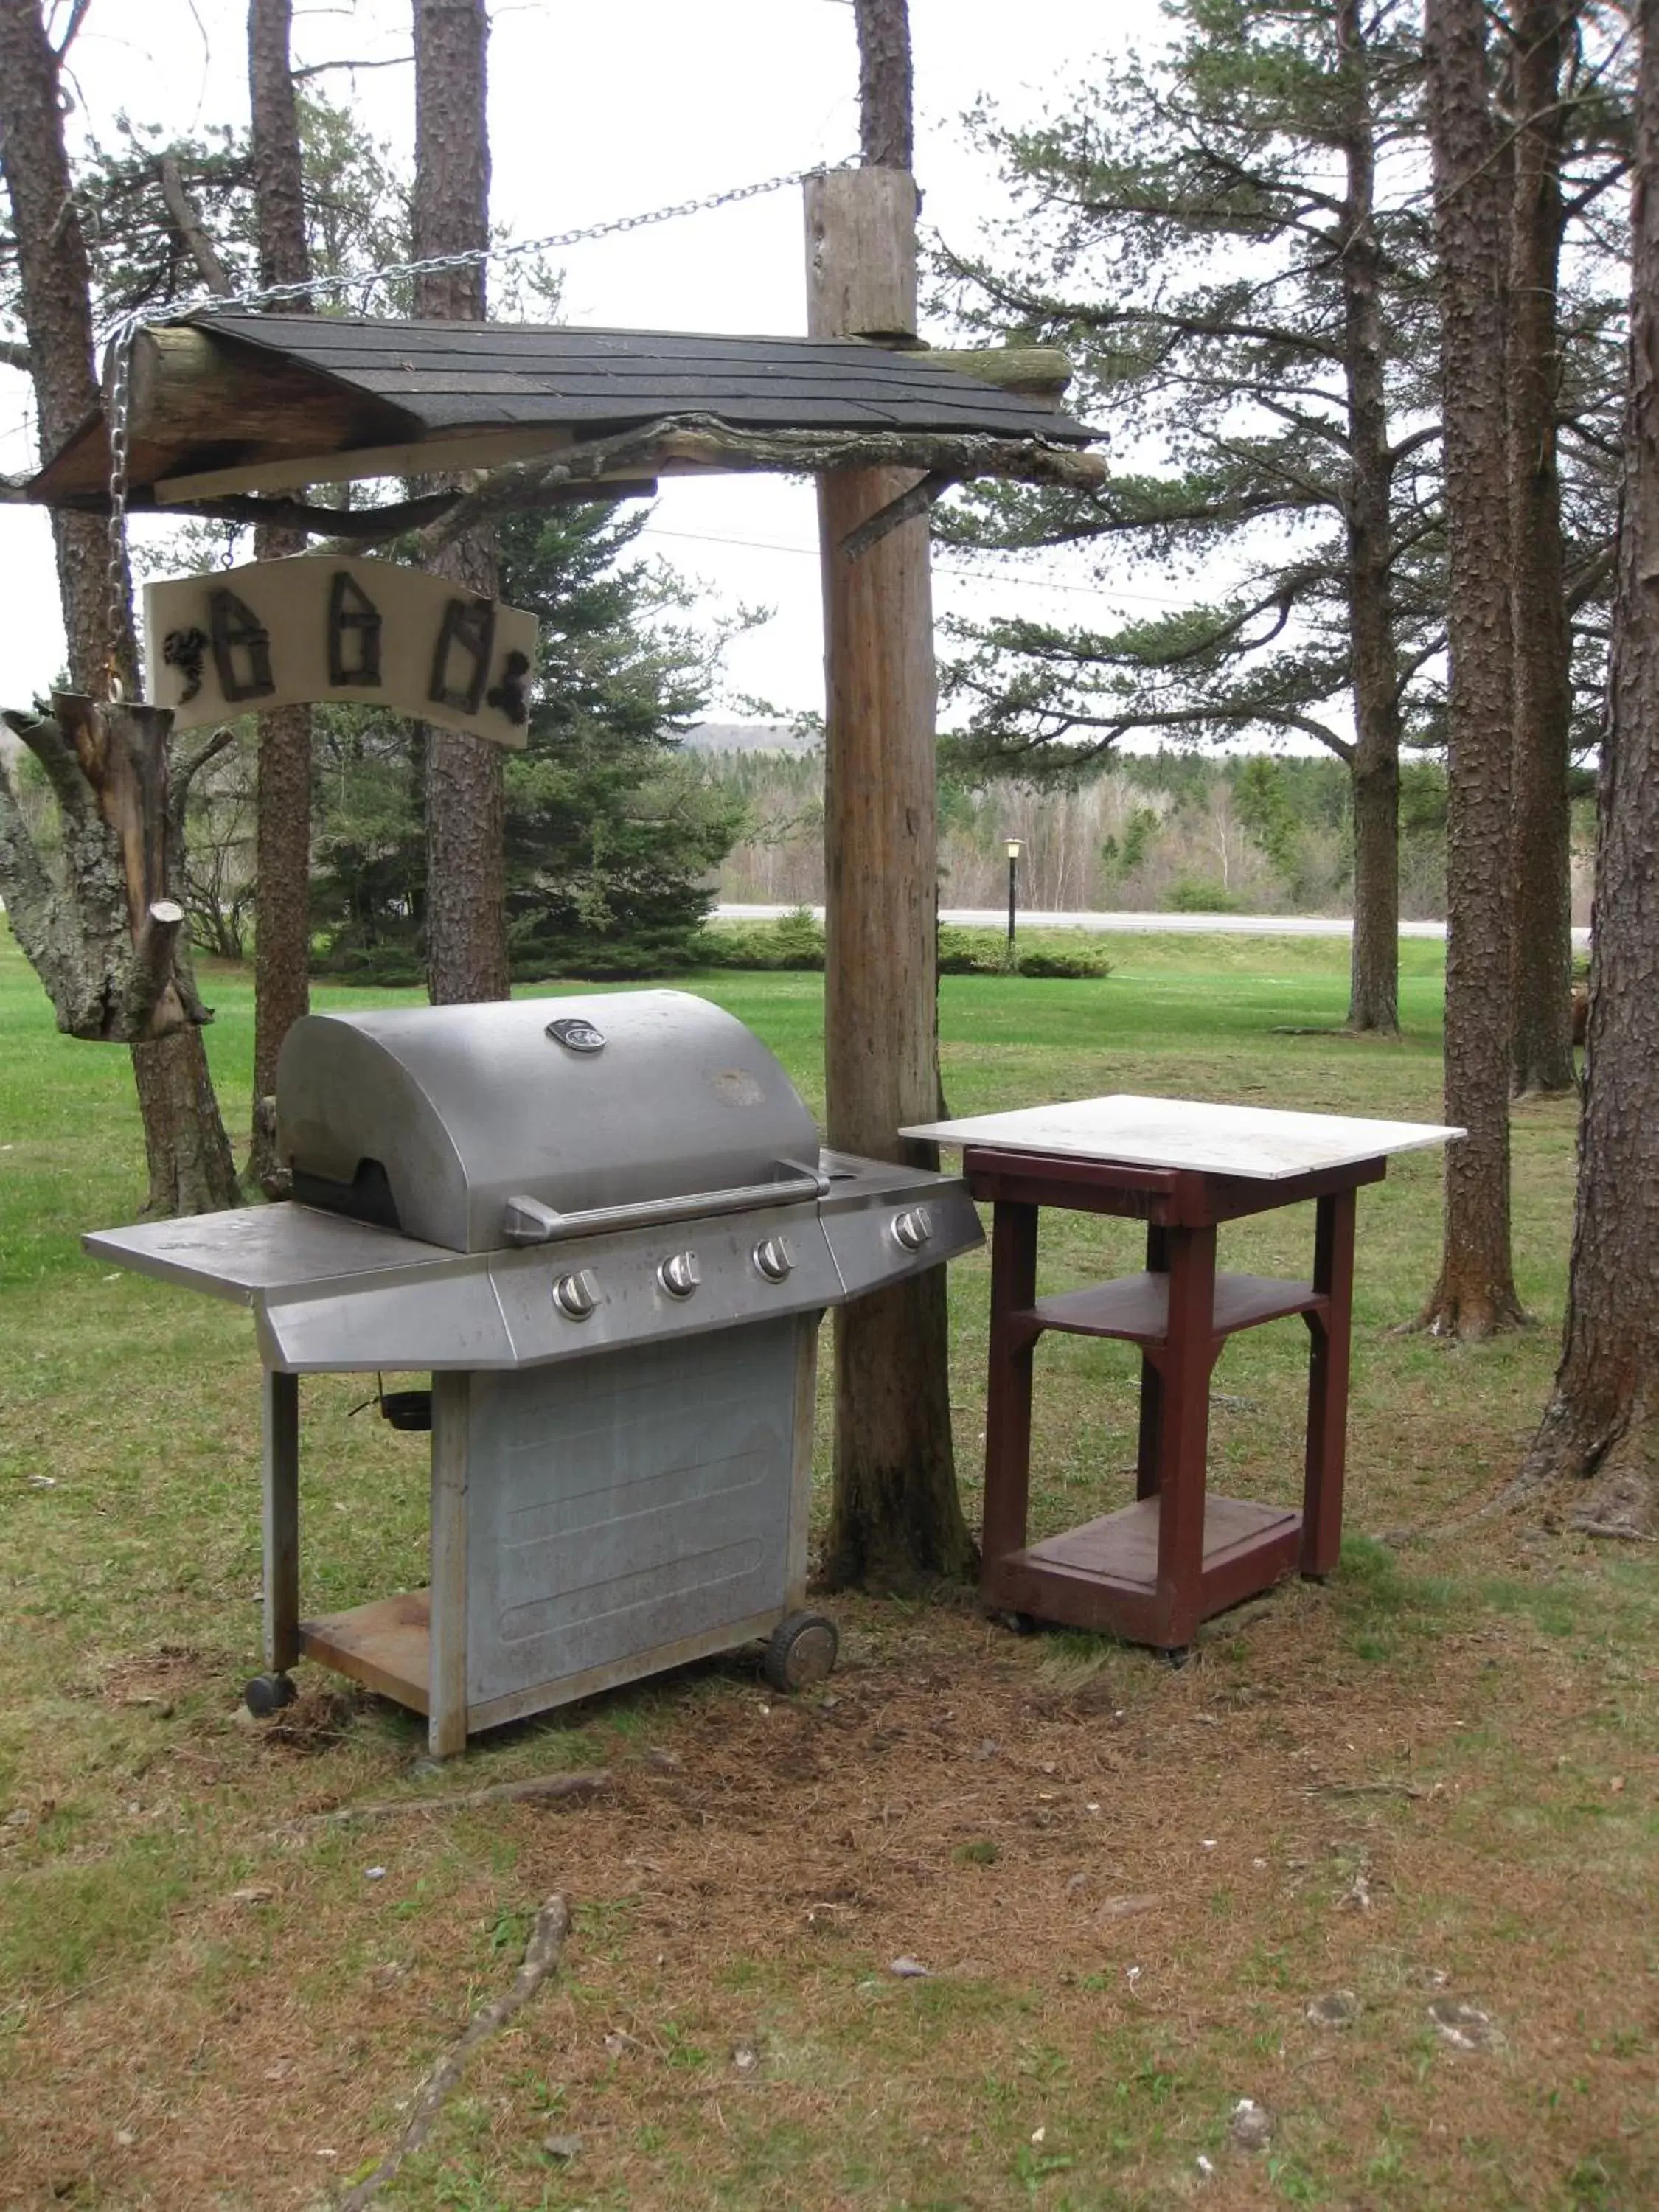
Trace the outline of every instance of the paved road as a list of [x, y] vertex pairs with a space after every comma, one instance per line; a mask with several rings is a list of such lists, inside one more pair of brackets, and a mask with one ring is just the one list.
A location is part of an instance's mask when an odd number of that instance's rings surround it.
[[[1352, 937], [1352, 918], [1222, 914], [1213, 915], [1163, 912], [1046, 912], [1021, 908], [1018, 919], [1023, 927], [1070, 929], [1105, 933], [1229, 933], [1249, 936]], [[945, 925], [1006, 929], [1006, 909], [942, 909], [939, 919]], [[797, 909], [785, 905], [721, 904], [715, 908], [716, 918], [739, 921], [773, 921]], [[1447, 927], [1442, 921], [1401, 921], [1401, 937], [1443, 940]], [[1589, 930], [1574, 929], [1575, 945], [1588, 947]], [[811, 909], [822, 920], [822, 906]]]

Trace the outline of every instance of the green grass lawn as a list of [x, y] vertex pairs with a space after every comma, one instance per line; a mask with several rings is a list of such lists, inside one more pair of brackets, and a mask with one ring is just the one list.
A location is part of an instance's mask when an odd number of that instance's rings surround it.
[[[127, 1055], [58, 1037], [39, 986], [0, 934], [0, 2206], [321, 2207], [386, 2147], [425, 2069], [511, 1972], [535, 1905], [563, 1888], [578, 1909], [562, 1975], [476, 2063], [430, 2144], [380, 2201], [396, 2208], [1048, 2208], [1054, 2212], [1218, 2203], [1633, 2212], [1659, 2201], [1655, 1584], [1647, 1557], [1489, 1513], [1542, 1405], [1559, 1340], [1573, 1174], [1572, 1105], [1528, 1106], [1514, 1122], [1517, 1274], [1536, 1327], [1471, 1351], [1407, 1333], [1439, 1254], [1437, 1160], [1409, 1154], [1362, 1198], [1346, 1561], [1328, 1587], [1292, 1586], [1212, 1627], [1185, 1671], [1098, 1638], [1009, 1637], [963, 1601], [836, 1601], [845, 1652], [830, 1697], [775, 1709], [738, 1658], [500, 1733], [434, 1776], [411, 1717], [317, 1675], [282, 1724], [246, 1726], [236, 1691], [258, 1662], [258, 1368], [245, 1315], [87, 1261], [78, 1233], [132, 1218], [145, 1184]], [[958, 1112], [1124, 1090], [1437, 1120], [1441, 950], [1402, 945], [1402, 1042], [1291, 1034], [1342, 1019], [1347, 949], [1340, 940], [1117, 939], [1101, 981], [947, 977], [940, 993], [945, 1088]], [[425, 1522], [423, 1443], [356, 1413], [362, 1379], [319, 1377], [305, 1387], [306, 1603], [321, 1611], [420, 1583]], [[1134, 1362], [1123, 1347], [1061, 1338], [1041, 1350], [1033, 1516], [1055, 1528], [1119, 1503], [1133, 1454]], [[1215, 1477], [1239, 1495], [1293, 1499], [1306, 1337], [1294, 1322], [1235, 1339], [1216, 1375]], [[601, 1763], [614, 1778], [591, 1808], [449, 1811], [358, 1832], [315, 1817], [341, 1805]], [[821, 978], [723, 974], [688, 980], [757, 1030], [821, 1115]], [[976, 1514], [988, 1270], [982, 1254], [952, 1267], [952, 1390], [963, 1491]], [[208, 968], [209, 1052], [239, 1150], [247, 1122], [252, 995], [244, 974]], [[1043, 1286], [1067, 1288], [1132, 1260], [1128, 1227], [1060, 1217], [1044, 1231]], [[1229, 1264], [1301, 1273], [1311, 1231], [1304, 1209], [1224, 1231]], [[1266, 2150], [1234, 2148], [1229, 2116], [1246, 2094], [1273, 2114]], [[1456, 2003], [1491, 2018], [1465, 2051], [1431, 2014]], [[1351, 2026], [1314, 2027], [1306, 2004], [1340, 1989], [1358, 2001]], [[333, 993], [318, 1004], [392, 1003], [405, 994]]]

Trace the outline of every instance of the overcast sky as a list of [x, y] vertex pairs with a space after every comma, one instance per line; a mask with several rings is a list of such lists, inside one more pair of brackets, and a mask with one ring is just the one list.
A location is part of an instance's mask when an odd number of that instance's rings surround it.
[[[843, 0], [611, 0], [600, 8], [555, 0], [504, 0], [494, 9], [489, 69], [494, 218], [526, 239], [850, 157], [858, 145], [853, 9]], [[1020, 9], [994, 0], [911, 0], [923, 219], [960, 244], [1005, 208], [998, 185], [965, 144], [962, 112], [987, 93], [1012, 116], [1033, 117], [1129, 47], [1159, 42], [1164, 27], [1156, 0], [1041, 0]], [[774, 616], [732, 651], [728, 690], [794, 710], [822, 707], [821, 632], [811, 489], [753, 476], [665, 484], [643, 542], [696, 585], [708, 611], [764, 603]], [[801, 193], [794, 186], [759, 200], [567, 251], [565, 314], [574, 324], [789, 334], [805, 328]], [[94, 0], [71, 55], [79, 106], [70, 130], [106, 130], [118, 112], [183, 131], [246, 121], [244, 0]], [[61, 668], [63, 649], [46, 520], [36, 511], [0, 506], [0, 574], [6, 583], [0, 635], [0, 702], [23, 703]], [[408, 0], [297, 1], [296, 61], [374, 61], [409, 52]], [[976, 580], [941, 569], [935, 587], [939, 610], [1088, 617], [1101, 611], [1074, 568], [1052, 592], [1025, 576]], [[405, 159], [412, 140], [413, 70], [386, 67], [330, 73], [322, 83]], [[0, 370], [0, 469], [30, 465], [27, 387], [20, 375]], [[1133, 597], [1158, 596], [1142, 576]]]

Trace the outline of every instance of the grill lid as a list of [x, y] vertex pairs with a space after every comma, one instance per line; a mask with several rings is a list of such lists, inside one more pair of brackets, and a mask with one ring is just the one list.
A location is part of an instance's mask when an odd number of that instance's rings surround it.
[[460, 1252], [488, 1251], [507, 1244], [507, 1201], [525, 1198], [562, 1216], [794, 1178], [817, 1163], [817, 1138], [811, 1115], [777, 1060], [737, 1018], [687, 993], [649, 992], [304, 1017], [291, 1027], [279, 1055], [276, 1079], [277, 1152], [294, 1173], [294, 1197]]

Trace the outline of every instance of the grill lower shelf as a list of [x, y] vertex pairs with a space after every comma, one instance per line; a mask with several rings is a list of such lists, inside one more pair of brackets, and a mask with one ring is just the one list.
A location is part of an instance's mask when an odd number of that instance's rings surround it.
[[[422, 1715], [429, 1715], [429, 1592], [422, 1590], [378, 1601], [301, 1624], [299, 1645], [304, 1655]], [[793, 1609], [787, 1600], [758, 1613], [667, 1643], [631, 1651], [620, 1659], [469, 1706], [465, 1716], [467, 1730], [488, 1728], [603, 1692], [647, 1675], [739, 1648], [767, 1638]]]
[[381, 1600], [301, 1624], [301, 1643], [303, 1654], [424, 1715], [428, 1711], [429, 1658], [429, 1592], [423, 1590]]

